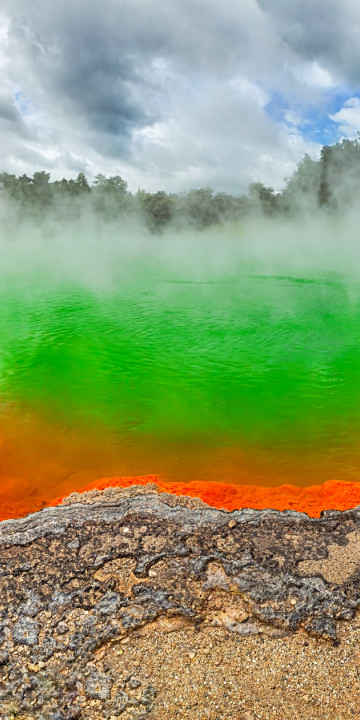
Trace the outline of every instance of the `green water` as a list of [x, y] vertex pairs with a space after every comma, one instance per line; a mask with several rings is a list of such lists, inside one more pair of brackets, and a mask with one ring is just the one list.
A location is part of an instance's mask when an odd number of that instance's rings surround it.
[[[33, 413], [45, 423], [53, 423], [85, 433], [92, 428], [122, 449], [133, 444], [138, 456], [144, 453], [141, 469], [146, 472], [146, 454], [150, 446], [180, 462], [185, 449], [191, 447], [195, 462], [198, 448], [211, 454], [215, 447], [223, 453], [245, 453], [248, 464], [261, 456], [265, 482], [267, 473], [275, 480], [282, 470], [297, 483], [299, 463], [307, 463], [306, 479], [355, 479], [360, 465], [357, 460], [360, 425], [360, 297], [338, 278], [308, 278], [236, 272], [197, 281], [188, 275], [139, 266], [131, 279], [114, 282], [110, 288], [90, 289], [73, 281], [48, 282], [44, 276], [29, 284], [9, 278], [0, 287], [0, 394], [3, 420], [9, 408], [17, 408], [30, 423]], [[150, 472], [159, 470], [152, 454]], [[236, 461], [229, 479], [236, 480]]]

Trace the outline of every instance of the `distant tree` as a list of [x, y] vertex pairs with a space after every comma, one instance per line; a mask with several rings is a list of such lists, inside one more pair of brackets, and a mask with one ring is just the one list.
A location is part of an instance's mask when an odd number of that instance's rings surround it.
[[69, 184], [69, 182], [66, 178], [62, 178], [62, 180], [60, 181], [54, 181], [53, 184], [53, 188], [57, 191], [61, 191], [65, 193], [67, 192]]
[[126, 195], [127, 193], [127, 183], [121, 176], [115, 175], [117, 176], [110, 177], [107, 182], [107, 189], [117, 194]]
[[267, 187], [262, 183], [258, 182], [250, 183], [249, 190], [249, 197], [253, 205], [254, 210], [260, 209], [263, 214], [269, 216], [275, 214], [276, 204], [276, 196], [273, 187]]
[[1, 183], [3, 188], [11, 198], [17, 201], [20, 205], [25, 206], [26, 202], [31, 199], [32, 179], [25, 174], [17, 178], [16, 175], [5, 172], [1, 174]]
[[168, 195], [163, 191], [159, 191], [153, 194], [147, 193], [145, 191], [139, 190], [136, 196], [137, 203], [141, 210], [151, 231], [158, 231], [164, 229], [164, 227], [170, 223], [174, 215], [174, 198]]
[[77, 177], [74, 183], [79, 193], [90, 193], [91, 189], [86, 177], [84, 173], [80, 172]]
[[212, 197], [212, 202], [214, 209], [214, 213], [217, 217], [217, 221], [223, 222], [227, 220], [233, 220], [237, 218], [238, 209], [238, 205], [236, 199], [224, 192], [221, 192]]
[[331, 198], [332, 194], [330, 182], [329, 172], [331, 160], [332, 148], [328, 146], [323, 146], [320, 157], [320, 167], [321, 171], [320, 176], [320, 182], [318, 196], [319, 207], [329, 205]]
[[100, 173], [94, 177], [94, 186], [99, 188], [107, 186], [106, 185], [107, 180], [106, 176]]
[[212, 188], [206, 186], [205, 188], [191, 189], [187, 194], [183, 195], [179, 204], [179, 209], [183, 214], [185, 219], [189, 224], [194, 226], [199, 229], [203, 229], [219, 222], [219, 208], [214, 201]]
[[94, 187], [99, 190], [107, 192], [118, 193], [124, 195], [127, 193], [127, 182], [123, 178], [118, 175], [114, 176], [108, 178], [102, 174], [97, 174], [94, 179]]
[[127, 189], [127, 182], [118, 175], [108, 178], [102, 174], [97, 174], [94, 179], [93, 189], [94, 195], [95, 208], [110, 219], [116, 217], [118, 214], [129, 210], [131, 202], [130, 194]]
[[[29, 183], [29, 197], [31, 200], [31, 205], [29, 209], [32, 214], [39, 212], [43, 213], [51, 205], [52, 197], [52, 188], [50, 184], [50, 173], [43, 170], [35, 172], [30, 185]], [[27, 184], [27, 179], [25, 175], [24, 179]]]
[[1, 185], [3, 189], [10, 191], [16, 184], [17, 183], [17, 179], [15, 174], [11, 174], [5, 171], [0, 173], [0, 185]]
[[327, 205], [333, 209], [341, 210], [358, 201], [360, 186], [360, 152], [359, 135], [356, 139], [352, 140], [345, 139], [330, 147], [323, 148], [321, 152], [322, 179], [323, 179], [319, 200], [321, 205]]
[[33, 177], [33, 185], [37, 187], [44, 187], [49, 185], [50, 179], [50, 174], [45, 171], [37, 171], [39, 172], [34, 172]]
[[286, 214], [304, 211], [314, 211], [318, 205], [321, 179], [321, 166], [319, 162], [310, 158], [307, 153], [298, 165], [291, 178], [287, 179], [284, 191], [278, 196], [277, 205], [278, 212]]

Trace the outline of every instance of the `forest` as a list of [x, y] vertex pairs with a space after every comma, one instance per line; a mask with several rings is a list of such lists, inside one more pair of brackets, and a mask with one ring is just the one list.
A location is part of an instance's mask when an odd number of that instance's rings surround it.
[[278, 192], [260, 182], [251, 182], [247, 194], [233, 195], [222, 192], [215, 192], [209, 187], [195, 188], [183, 193], [169, 194], [162, 190], [152, 193], [140, 189], [135, 193], [130, 192], [126, 181], [119, 175], [108, 177], [98, 173], [91, 185], [82, 171], [76, 178], [51, 181], [49, 171], [36, 171], [31, 178], [25, 174], [18, 176], [5, 171], [0, 174], [0, 193], [11, 201], [17, 213], [26, 217], [43, 218], [54, 214], [61, 220], [74, 220], [87, 211], [111, 222], [134, 218], [141, 219], [152, 232], [160, 232], [169, 226], [180, 228], [190, 227], [200, 230], [228, 222], [236, 222], [255, 216], [292, 218], [302, 214], [310, 214], [316, 211], [341, 213], [356, 205], [360, 196], [360, 132], [355, 140], [344, 139], [331, 146], [323, 146], [318, 161], [306, 154], [290, 178], [286, 178], [283, 190]]

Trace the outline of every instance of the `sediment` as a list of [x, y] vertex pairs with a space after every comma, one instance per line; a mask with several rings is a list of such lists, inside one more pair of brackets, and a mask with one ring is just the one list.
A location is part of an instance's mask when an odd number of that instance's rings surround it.
[[357, 717], [360, 695], [356, 684], [360, 638], [360, 625], [357, 609], [360, 603], [360, 507], [345, 512], [327, 511], [318, 520], [293, 511], [255, 510], [221, 511], [193, 498], [158, 493], [156, 486], [148, 485], [70, 495], [62, 504], [20, 519], [0, 522], [0, 718], [23, 718], [27, 720], [56, 720], [117, 718], [149, 719], [174, 718], [251, 720], [257, 718], [284, 720]]

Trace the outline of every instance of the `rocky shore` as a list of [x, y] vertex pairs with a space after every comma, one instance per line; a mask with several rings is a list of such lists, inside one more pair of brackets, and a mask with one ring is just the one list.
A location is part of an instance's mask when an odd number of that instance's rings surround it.
[[326, 511], [319, 520], [291, 511], [256, 510], [223, 511], [211, 508], [197, 499], [158, 493], [156, 486], [151, 485], [70, 495], [61, 506], [46, 509], [25, 518], [0, 522], [0, 719], [45, 720], [161, 719], [263, 720], [342, 720], [359, 717], [360, 619], [356, 612], [360, 602], [360, 508], [344, 512]]

